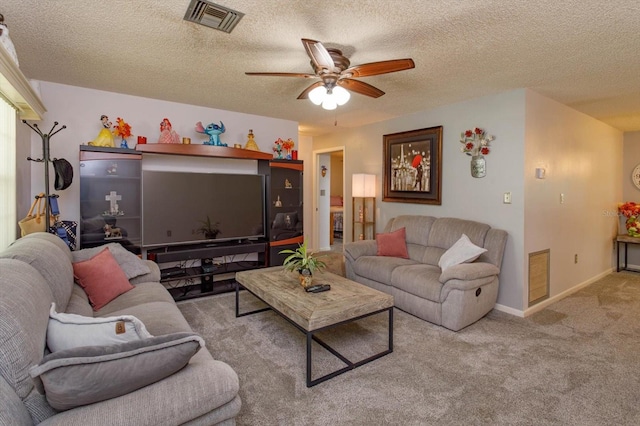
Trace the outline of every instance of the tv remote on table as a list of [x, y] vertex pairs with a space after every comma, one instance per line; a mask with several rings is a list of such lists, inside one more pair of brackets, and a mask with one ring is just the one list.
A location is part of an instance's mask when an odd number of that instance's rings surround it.
[[317, 285], [313, 285], [307, 288], [306, 291], [315, 293], [320, 292], [327, 291], [331, 288], [329, 284], [319, 284]]

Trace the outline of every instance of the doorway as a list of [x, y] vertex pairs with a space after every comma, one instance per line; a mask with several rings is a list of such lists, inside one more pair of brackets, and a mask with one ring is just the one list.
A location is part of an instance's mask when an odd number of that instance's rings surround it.
[[318, 250], [328, 250], [342, 252], [344, 221], [344, 196], [345, 192], [344, 167], [344, 147], [339, 147], [314, 152], [314, 170], [316, 170], [314, 185], [314, 237]]

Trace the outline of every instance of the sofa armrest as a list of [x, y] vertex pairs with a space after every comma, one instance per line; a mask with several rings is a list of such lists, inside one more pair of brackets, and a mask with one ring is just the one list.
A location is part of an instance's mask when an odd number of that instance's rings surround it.
[[159, 282], [161, 278], [160, 271], [158, 264], [150, 260], [144, 260], [145, 264], [149, 267], [150, 273], [135, 277], [130, 280], [131, 284], [135, 285], [144, 282]]
[[357, 241], [344, 244], [344, 250], [345, 256], [348, 260], [353, 261], [360, 257], [365, 256], [373, 256], [377, 255], [377, 244], [375, 240], [364, 240], [362, 241]]
[[499, 275], [500, 271], [498, 267], [490, 263], [480, 262], [474, 262], [472, 263], [464, 263], [452, 266], [443, 271], [439, 279], [442, 284], [446, 284], [450, 280], [454, 279], [468, 281]]

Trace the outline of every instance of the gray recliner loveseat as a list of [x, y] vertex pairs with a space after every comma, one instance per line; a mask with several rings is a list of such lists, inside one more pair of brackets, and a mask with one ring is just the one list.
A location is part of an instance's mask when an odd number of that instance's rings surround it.
[[[408, 258], [378, 255], [378, 247], [375, 240], [356, 241], [344, 245], [346, 276], [350, 279], [394, 296], [395, 307], [432, 323], [457, 331], [477, 321], [494, 308], [497, 299], [500, 269], [508, 233], [478, 222], [453, 218], [439, 218], [428, 216], [406, 215], [390, 219], [383, 232], [388, 233], [405, 228]], [[442, 271], [438, 265], [442, 255], [458, 241], [464, 233], [473, 244], [487, 250], [473, 262], [457, 264]]]

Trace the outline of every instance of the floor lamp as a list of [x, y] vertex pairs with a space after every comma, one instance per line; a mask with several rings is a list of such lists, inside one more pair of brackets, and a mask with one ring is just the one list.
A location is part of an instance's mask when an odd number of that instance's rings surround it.
[[[371, 174], [353, 174], [352, 177], [352, 241], [356, 241], [356, 234], [359, 240], [375, 238], [375, 200], [376, 192], [375, 175]], [[357, 203], [358, 198], [361, 202]], [[358, 210], [355, 209], [358, 204]]]

